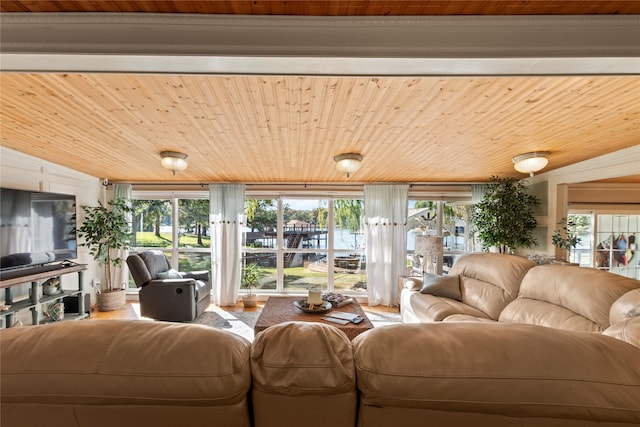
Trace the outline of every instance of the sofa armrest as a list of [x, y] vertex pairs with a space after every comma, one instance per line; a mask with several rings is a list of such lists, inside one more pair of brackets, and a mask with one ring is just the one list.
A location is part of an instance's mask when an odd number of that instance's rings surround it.
[[422, 278], [416, 277], [408, 277], [404, 280], [403, 284], [404, 288], [409, 289], [413, 291], [420, 291], [423, 285], [423, 281]]
[[414, 291], [418, 291], [422, 288], [423, 282], [421, 277], [413, 276], [399, 276], [397, 285], [399, 296], [403, 289], [408, 289]]
[[636, 312], [640, 311], [640, 287], [627, 292], [618, 298], [610, 307], [609, 316], [610, 325], [614, 325], [627, 319], [637, 316]]
[[196, 305], [197, 297], [196, 280], [192, 279], [167, 279], [163, 280], [153, 280], [139, 290], [139, 296], [142, 316], [149, 317], [157, 320], [174, 321], [192, 321], [196, 316]]
[[344, 333], [331, 325], [313, 322], [284, 322], [270, 327], [256, 335], [251, 351], [252, 391], [252, 400], [256, 426], [319, 426], [352, 427], [356, 425], [357, 390], [351, 343]]
[[152, 280], [146, 284], [143, 288], [151, 287], [164, 286], [170, 286], [174, 287], [181, 286], [187, 286], [195, 284], [195, 279], [189, 278], [185, 278], [181, 279], [156, 279]]
[[639, 348], [640, 348], [640, 317], [636, 317], [616, 323], [603, 331], [603, 334], [629, 343]]
[[183, 277], [183, 278], [187, 278], [209, 282], [210, 280], [208, 271], [207, 272], [206, 270], [202, 271], [180, 272]]

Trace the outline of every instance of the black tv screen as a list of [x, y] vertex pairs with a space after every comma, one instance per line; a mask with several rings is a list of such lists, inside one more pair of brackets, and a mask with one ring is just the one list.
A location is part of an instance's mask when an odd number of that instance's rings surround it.
[[0, 270], [16, 269], [52, 263], [77, 258], [76, 217], [76, 200], [75, 195], [71, 195], [0, 188]]

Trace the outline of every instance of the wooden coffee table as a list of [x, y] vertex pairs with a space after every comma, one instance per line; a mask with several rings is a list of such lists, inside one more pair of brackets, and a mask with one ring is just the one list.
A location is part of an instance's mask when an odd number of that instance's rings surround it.
[[364, 312], [359, 304], [354, 300], [351, 304], [338, 308], [334, 308], [330, 311], [336, 311], [356, 314], [364, 318], [362, 322], [355, 324], [350, 322], [344, 325], [322, 320], [321, 317], [325, 317], [329, 312], [322, 314], [314, 314], [306, 313], [294, 306], [294, 301], [303, 297], [272, 297], [267, 300], [255, 325], [253, 333], [257, 334], [271, 326], [284, 322], [293, 321], [318, 322], [334, 326], [344, 332], [350, 340], [351, 340], [361, 333], [373, 328], [373, 325]]

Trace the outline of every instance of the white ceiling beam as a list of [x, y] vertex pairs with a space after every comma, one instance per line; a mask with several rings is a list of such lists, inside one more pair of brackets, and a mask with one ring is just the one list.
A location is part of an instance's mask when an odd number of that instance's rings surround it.
[[76, 13], [5, 13], [0, 16], [0, 70], [7, 72], [104, 72], [200, 74], [343, 75], [416, 75], [617, 75], [640, 74], [640, 15], [486, 16], [332, 17], [262, 16], [225, 15]]

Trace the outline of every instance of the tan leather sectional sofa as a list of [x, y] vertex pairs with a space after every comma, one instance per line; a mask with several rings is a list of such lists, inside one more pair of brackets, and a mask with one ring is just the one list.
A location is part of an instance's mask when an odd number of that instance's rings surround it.
[[495, 253], [473, 253], [459, 258], [450, 270], [449, 276], [457, 278], [460, 298], [454, 299], [435, 295], [427, 289], [423, 291], [423, 281], [418, 277], [403, 278], [400, 283], [401, 316], [404, 323], [439, 322], [457, 322], [464, 321], [532, 324], [578, 331], [601, 332], [624, 319], [633, 308], [640, 306], [640, 281], [600, 270], [560, 264], [539, 265], [522, 257]]
[[[335, 327], [318, 323], [285, 323], [271, 327], [257, 335], [253, 343], [230, 333], [200, 325], [142, 321], [109, 320], [89, 322], [63, 322], [49, 325], [11, 329], [0, 331], [0, 419], [3, 426], [223, 426], [227, 427], [346, 426], [607, 426], [640, 425], [640, 317], [620, 319], [600, 333], [512, 322], [483, 321], [439, 322], [389, 325], [368, 331], [351, 341]], [[617, 301], [617, 290], [609, 297]]]

